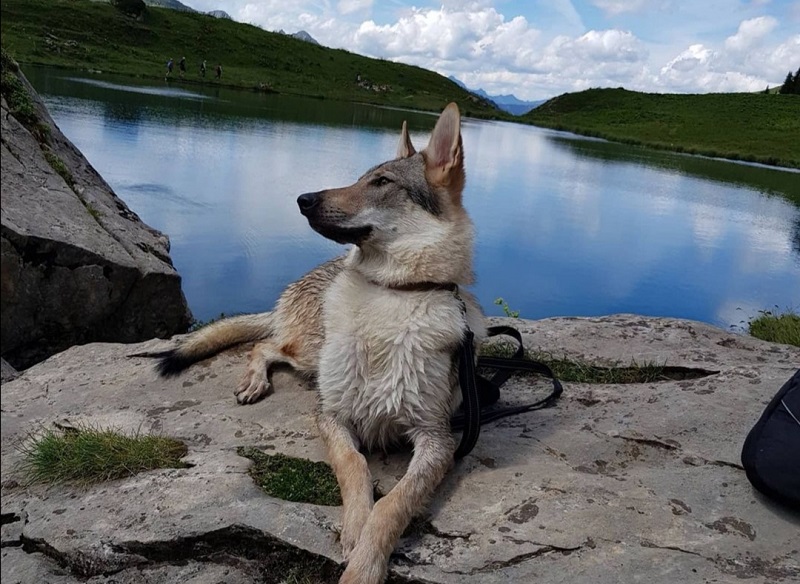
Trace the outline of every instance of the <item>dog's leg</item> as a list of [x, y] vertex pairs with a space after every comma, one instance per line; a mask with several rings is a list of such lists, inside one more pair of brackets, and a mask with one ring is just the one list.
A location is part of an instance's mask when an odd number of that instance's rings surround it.
[[270, 377], [273, 366], [280, 363], [288, 364], [296, 369], [300, 369], [299, 365], [293, 356], [273, 339], [269, 339], [255, 345], [251, 352], [250, 359], [245, 374], [234, 392], [239, 403], [244, 404], [254, 403], [263, 396], [268, 395], [271, 391]]
[[357, 443], [352, 433], [332, 416], [321, 414], [318, 419], [318, 426], [327, 447], [329, 457], [340, 488], [343, 504], [342, 526], [340, 537], [345, 559], [349, 557], [357, 542], [372, 508], [373, 502], [373, 489], [370, 472], [365, 457], [359, 452]]
[[389, 557], [400, 537], [414, 516], [420, 512], [431, 495], [453, 463], [454, 441], [448, 430], [441, 430], [417, 433], [413, 438], [414, 453], [406, 474], [386, 496], [376, 502], [362, 531], [357, 544], [350, 557], [347, 568], [340, 580], [340, 584], [380, 584], [384, 579]]

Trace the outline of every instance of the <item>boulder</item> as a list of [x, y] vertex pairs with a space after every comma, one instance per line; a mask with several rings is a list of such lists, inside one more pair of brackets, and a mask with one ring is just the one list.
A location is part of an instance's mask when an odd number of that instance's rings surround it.
[[[677, 582], [797, 582], [800, 577], [800, 517], [760, 496], [748, 483], [739, 458], [744, 437], [772, 396], [800, 365], [800, 349], [764, 342], [692, 321], [619, 315], [599, 318], [561, 318], [536, 321], [493, 319], [520, 328], [528, 348], [599, 365], [660, 364], [685, 368], [683, 378], [622, 385], [565, 384], [565, 393], [556, 406], [485, 425], [474, 451], [454, 466], [414, 529], [403, 538], [390, 563], [390, 582], [460, 584], [548, 582], [673, 584]], [[232, 392], [246, 364], [246, 346], [234, 349], [196, 365], [180, 378], [164, 380], [155, 376], [152, 360], [127, 355], [166, 348], [171, 343], [155, 340], [131, 346], [98, 343], [74, 347], [31, 368], [2, 387], [2, 582], [288, 582], [287, 566], [317, 566], [328, 576], [311, 582], [334, 582], [342, 560], [336, 534], [341, 509], [279, 500], [262, 493], [248, 474], [250, 461], [236, 454], [240, 445], [316, 460], [326, 460], [325, 450], [313, 421], [315, 395], [290, 372], [276, 372], [274, 394], [251, 406], [237, 405]], [[17, 444], [29, 431], [64, 420], [181, 437], [188, 445], [191, 468], [156, 470], [88, 488], [25, 486]], [[409, 453], [367, 456], [374, 478], [385, 493], [403, 474]], [[513, 378], [503, 389], [501, 401], [522, 404], [547, 385], [529, 377]]]
[[[0, 278], [0, 313], [2, 356], [15, 368], [23, 368], [72, 345], [96, 341], [133, 342], [185, 332], [192, 318], [181, 288], [181, 280], [169, 257], [169, 240], [165, 235], [143, 223], [113, 191], [79, 151], [59, 130], [41, 101], [14, 62], [3, 53], [2, 146], [2, 226], [0, 232], [1, 273]], [[8, 96], [6, 75], [17, 86], [17, 94]]]

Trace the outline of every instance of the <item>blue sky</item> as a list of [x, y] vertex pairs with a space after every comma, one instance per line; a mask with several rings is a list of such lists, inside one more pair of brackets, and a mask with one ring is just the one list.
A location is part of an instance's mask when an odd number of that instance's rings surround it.
[[307, 31], [322, 44], [370, 56], [422, 66], [445, 75], [453, 75], [472, 88], [482, 88], [492, 94], [512, 93], [521, 98], [535, 100], [592, 87], [621, 87], [642, 91], [690, 93], [755, 91], [782, 83], [789, 71], [800, 69], [800, 0], [447, 0], [438, 2], [395, 0], [188, 0], [184, 2], [198, 10], [224, 9], [236, 20], [255, 24], [268, 30]]

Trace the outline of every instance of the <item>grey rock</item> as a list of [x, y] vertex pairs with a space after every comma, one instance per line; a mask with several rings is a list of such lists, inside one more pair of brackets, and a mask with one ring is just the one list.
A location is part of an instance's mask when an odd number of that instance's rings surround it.
[[181, 290], [181, 281], [170, 259], [168, 237], [144, 224], [112, 190], [83, 156], [59, 130], [36, 93], [20, 72], [16, 73], [32, 99], [38, 120], [34, 128], [24, 126], [9, 110], [6, 100], [2, 100], [2, 226], [0, 232], [1, 275], [0, 280], [0, 309], [2, 356], [16, 368], [23, 368], [74, 344], [96, 341], [135, 342], [185, 331], [192, 318]]
[[[763, 499], [749, 484], [738, 460], [742, 442], [768, 401], [800, 364], [800, 348], [767, 343], [692, 321], [619, 315], [607, 317], [509, 321], [523, 332], [527, 348], [606, 365], [652, 362], [713, 372], [705, 377], [625, 385], [567, 384], [558, 406], [485, 425], [475, 450], [452, 469], [416, 528], [402, 540], [390, 565], [393, 582], [463, 583], [556, 582], [672, 584], [676, 582], [795, 582], [800, 578], [800, 517]], [[237, 406], [232, 392], [248, 358], [242, 346], [194, 366], [182, 378], [163, 380], [154, 375], [153, 362], [127, 354], [165, 349], [170, 342], [154, 340], [134, 345], [94, 344], [74, 347], [31, 368], [3, 386], [2, 437], [2, 512], [25, 519], [5, 526], [2, 543], [26, 540], [28, 553], [11, 546], [3, 562], [3, 580], [23, 563], [37, 570], [53, 569], [51, 557], [92, 583], [116, 573], [120, 581], [146, 569], [156, 582], [213, 581], [222, 565], [236, 569], [222, 581], [255, 582], [275, 568], [275, 553], [298, 563], [324, 563], [334, 575], [341, 558], [336, 536], [340, 509], [278, 500], [261, 493], [247, 473], [249, 461], [235, 454], [239, 445], [324, 461], [325, 451], [312, 419], [316, 395], [289, 372], [275, 373], [275, 393], [253, 406]], [[31, 429], [65, 419], [132, 431], [157, 432], [185, 439], [192, 468], [159, 470], [88, 488], [24, 486], [17, 444]], [[384, 492], [396, 484], [409, 459], [408, 453], [369, 456], [371, 471]], [[503, 402], [526, 402], [548, 385], [533, 378], [513, 378], [503, 390]]]
[[4, 382], [9, 381], [17, 377], [20, 374], [4, 359], [0, 358], [0, 381]]

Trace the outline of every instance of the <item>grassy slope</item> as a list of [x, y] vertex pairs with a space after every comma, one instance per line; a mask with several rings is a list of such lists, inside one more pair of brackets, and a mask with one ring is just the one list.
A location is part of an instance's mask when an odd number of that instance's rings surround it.
[[791, 95], [767, 95], [762, 93], [685, 95], [671, 94], [646, 94], [617, 89], [591, 89], [582, 92], [567, 94], [552, 99], [523, 117], [528, 123], [626, 142], [670, 150], [800, 168], [800, 97]]
[[[167, 58], [175, 59], [174, 77], [178, 75], [177, 63], [184, 55], [187, 60], [186, 80], [200, 82], [199, 65], [204, 58], [209, 62], [206, 83], [213, 84], [213, 69], [219, 61], [223, 67], [222, 83], [252, 88], [264, 82], [276, 91], [437, 111], [450, 101], [457, 101], [468, 116], [507, 118], [505, 114], [474, 97], [451, 81], [436, 73], [417, 67], [384, 61], [315, 45], [249, 25], [205, 15], [151, 7], [143, 23], [125, 16], [108, 4], [83, 0], [3, 0], [1, 7], [3, 46], [21, 63], [36, 63], [80, 69], [93, 69], [153, 78], [163, 78]], [[375, 84], [391, 86], [391, 91], [377, 92], [359, 87], [355, 79], [358, 73]]]

